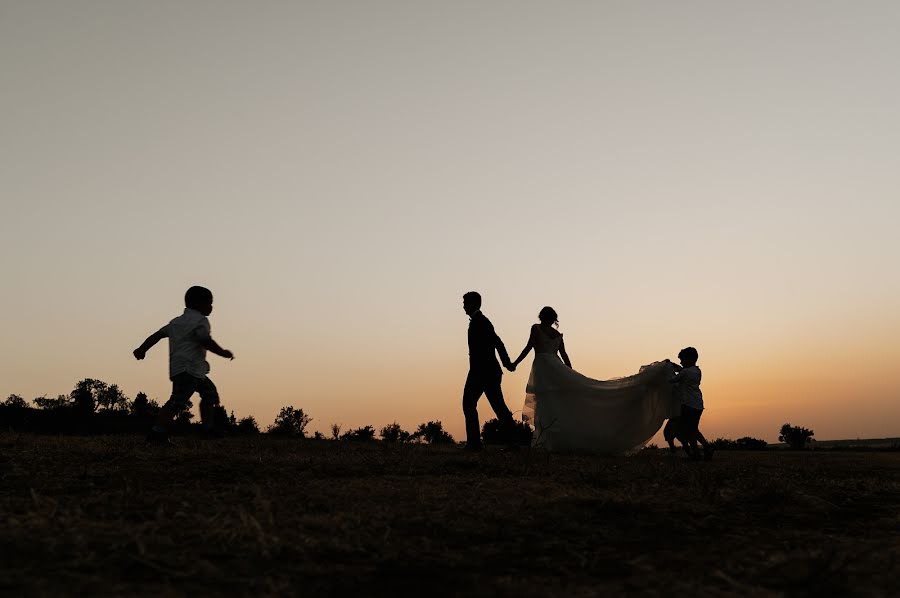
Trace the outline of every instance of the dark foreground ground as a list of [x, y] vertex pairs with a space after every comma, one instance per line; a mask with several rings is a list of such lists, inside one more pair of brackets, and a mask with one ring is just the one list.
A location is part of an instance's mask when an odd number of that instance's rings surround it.
[[474, 456], [450, 448], [257, 439], [185, 440], [175, 449], [148, 449], [137, 437], [57, 438], [0, 434], [0, 595], [167, 595], [180, 594], [586, 596], [605, 594], [710, 596], [831, 595], [892, 595], [900, 589], [900, 453], [718, 453], [712, 463], [674, 460], [661, 451], [646, 451], [632, 458], [568, 456], [490, 451]]

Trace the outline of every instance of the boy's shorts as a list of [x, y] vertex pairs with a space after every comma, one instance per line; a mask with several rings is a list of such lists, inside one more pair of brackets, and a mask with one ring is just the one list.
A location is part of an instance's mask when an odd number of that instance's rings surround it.
[[195, 392], [199, 394], [203, 404], [211, 403], [214, 405], [219, 405], [219, 396], [216, 388], [212, 381], [207, 377], [199, 378], [185, 372], [176, 375], [171, 378], [173, 384], [173, 388], [170, 402], [176, 405], [185, 405], [190, 399]]
[[697, 431], [702, 414], [703, 409], [696, 409], [683, 404], [682, 403], [680, 413], [679, 420], [681, 428], [686, 431]]

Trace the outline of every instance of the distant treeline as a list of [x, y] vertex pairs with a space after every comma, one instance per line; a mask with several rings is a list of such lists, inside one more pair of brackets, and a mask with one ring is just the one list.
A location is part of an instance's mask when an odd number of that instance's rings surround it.
[[[147, 433], [162, 406], [141, 391], [132, 399], [128, 398], [117, 385], [90, 378], [77, 382], [71, 393], [51, 398], [45, 395], [33, 399], [30, 404], [21, 396], [12, 394], [0, 403], [0, 429], [41, 434], [98, 434]], [[383, 442], [440, 444], [456, 442], [439, 420], [422, 423], [413, 431], [406, 431], [396, 422], [383, 426], [377, 434], [374, 426], [369, 425], [342, 432], [341, 424], [331, 424], [329, 437], [318, 431], [311, 438], [347, 441], [375, 441], [377, 436]], [[274, 423], [262, 432], [254, 416], [239, 418], [218, 405], [215, 415], [215, 427], [231, 435], [243, 436], [264, 433], [276, 436], [306, 438], [307, 429], [313, 419], [300, 408], [289, 406], [282, 407]], [[499, 421], [495, 419], [485, 422], [482, 433], [486, 443], [512, 442], [518, 444], [529, 444], [533, 430], [528, 424], [519, 422], [511, 432], [511, 437], [504, 438]], [[192, 414], [193, 403], [189, 403], [178, 413], [171, 431], [177, 435], [200, 435], [203, 429]]]

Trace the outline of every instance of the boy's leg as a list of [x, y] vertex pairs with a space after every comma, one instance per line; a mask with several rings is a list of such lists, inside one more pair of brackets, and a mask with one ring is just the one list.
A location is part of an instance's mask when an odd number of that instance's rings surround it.
[[172, 424], [176, 413], [188, 402], [190, 398], [195, 392], [198, 379], [186, 373], [178, 374], [172, 378], [173, 388], [170, 399], [163, 405], [158, 415], [156, 423], [151, 431], [151, 435], [159, 437], [161, 439], [166, 438], [169, 430]]
[[665, 439], [668, 444], [670, 452], [673, 454], [677, 453], [677, 448], [675, 444], [676, 432], [677, 426], [675, 418], [670, 418], [667, 422], [663, 430], [663, 434]]
[[699, 431], [699, 422], [702, 411], [685, 406], [684, 409], [687, 410], [689, 423], [687, 431], [687, 438], [691, 447], [692, 457], [698, 458], [702, 455], [698, 446], [698, 440], [705, 448], [706, 442], [704, 437], [701, 442], [702, 436]]
[[707, 440], [699, 430], [699, 421], [702, 415], [702, 409], [697, 416], [697, 420], [696, 437], [699, 442], [703, 448], [703, 457], [708, 460], [712, 458], [715, 449]]
[[215, 386], [209, 378], [207, 377], [199, 380], [197, 386], [197, 391], [201, 398], [200, 405], [201, 422], [204, 428], [209, 429], [215, 427], [215, 409], [220, 403], [219, 395]]

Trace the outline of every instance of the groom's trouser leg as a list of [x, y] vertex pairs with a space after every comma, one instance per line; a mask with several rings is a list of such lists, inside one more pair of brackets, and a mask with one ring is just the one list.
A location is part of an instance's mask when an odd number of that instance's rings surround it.
[[484, 388], [484, 392], [492, 408], [501, 424], [506, 428], [513, 422], [512, 414], [505, 403], [503, 396], [501, 384], [502, 378], [502, 373], [497, 373], [495, 377], [491, 377], [485, 381]]
[[485, 387], [483, 377], [475, 373], [470, 371], [465, 384], [462, 403], [466, 426], [467, 444], [470, 447], [476, 447], [481, 445], [479, 420], [477, 410], [477, 403], [480, 397], [484, 393]]

